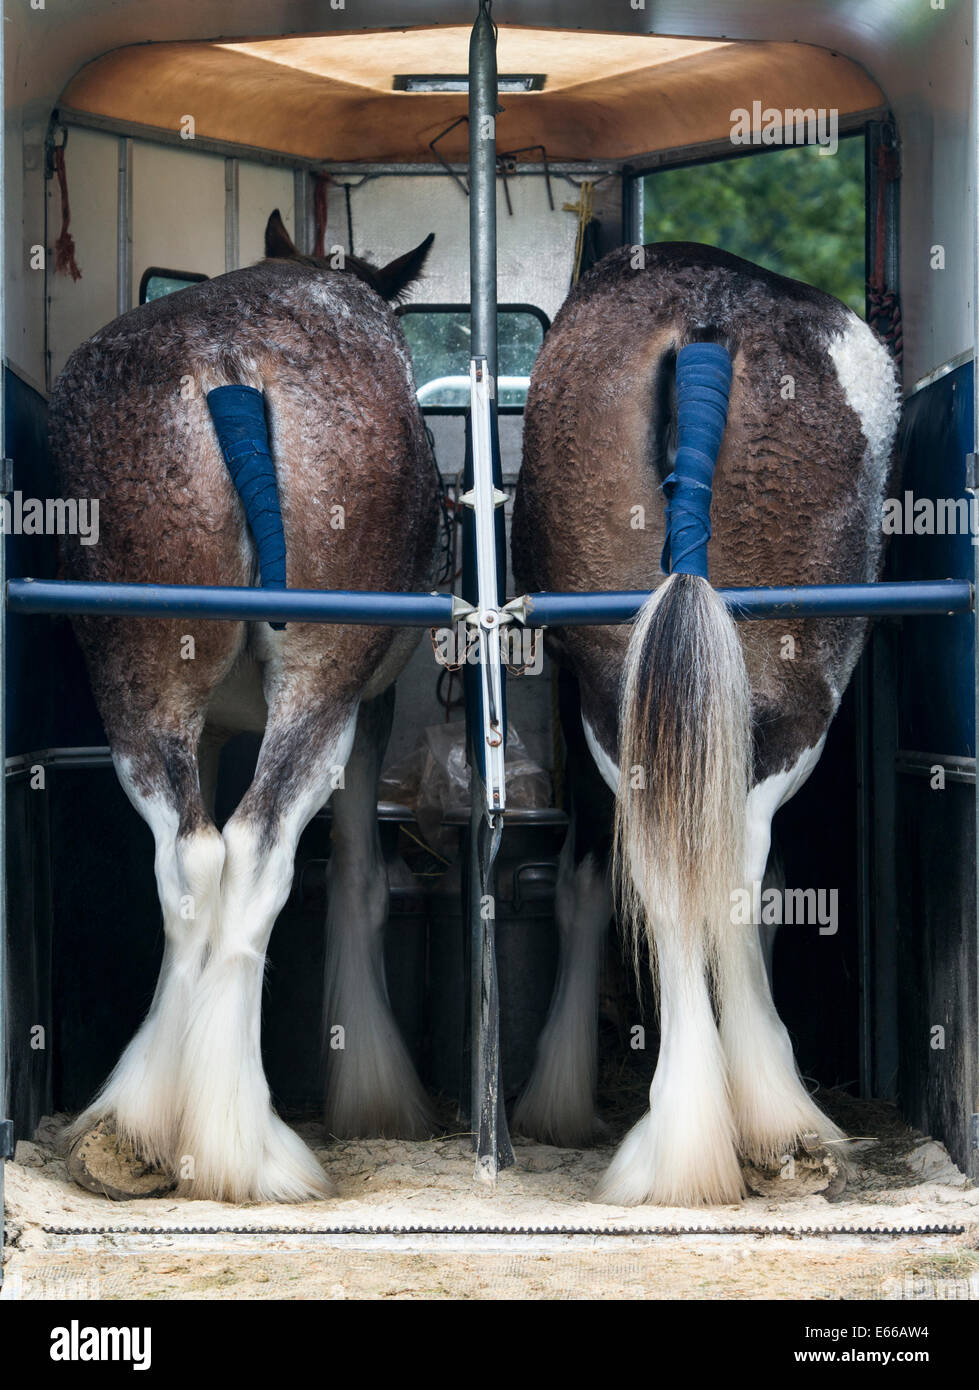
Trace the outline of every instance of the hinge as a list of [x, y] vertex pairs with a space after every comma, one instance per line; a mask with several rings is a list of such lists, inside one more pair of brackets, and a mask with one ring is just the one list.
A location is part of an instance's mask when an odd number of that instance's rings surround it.
[[0, 1160], [7, 1160], [13, 1158], [15, 1145], [13, 1120], [5, 1119], [0, 1122]]
[[0, 462], [0, 493], [7, 494], [13, 491], [14, 485], [14, 461], [9, 458], [3, 458]]

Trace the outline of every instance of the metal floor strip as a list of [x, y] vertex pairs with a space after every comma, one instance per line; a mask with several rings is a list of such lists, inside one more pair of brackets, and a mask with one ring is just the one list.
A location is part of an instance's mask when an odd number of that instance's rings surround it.
[[711, 1236], [769, 1235], [776, 1236], [865, 1236], [962, 1235], [968, 1229], [963, 1223], [915, 1226], [809, 1226], [787, 1225], [703, 1226], [691, 1225], [624, 1227], [587, 1226], [419, 1225], [352, 1224], [322, 1227], [252, 1226], [217, 1226], [153, 1227], [127, 1226], [43, 1226], [44, 1234], [66, 1236], [144, 1235], [366, 1236], [415, 1236], [419, 1235], [472, 1236]]

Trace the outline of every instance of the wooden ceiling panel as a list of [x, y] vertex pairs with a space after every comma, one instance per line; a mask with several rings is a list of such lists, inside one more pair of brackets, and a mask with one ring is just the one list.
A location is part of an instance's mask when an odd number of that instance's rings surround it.
[[[469, 31], [461, 26], [212, 42], [146, 44], [114, 50], [84, 67], [69, 84], [61, 99], [65, 106], [92, 114], [173, 131], [191, 114], [198, 135], [318, 160], [430, 162], [429, 142], [467, 109], [465, 95], [395, 92], [392, 87], [395, 74], [465, 72]], [[615, 160], [727, 138], [733, 111], [760, 100], [764, 109], [825, 108], [846, 115], [884, 105], [881, 91], [858, 64], [824, 49], [801, 44], [710, 41], [500, 26], [499, 67], [501, 73], [545, 73], [547, 81], [541, 92], [502, 95], [497, 144], [503, 150], [543, 144], [550, 159]], [[464, 160], [468, 154], [465, 126], [439, 145], [448, 159]]]

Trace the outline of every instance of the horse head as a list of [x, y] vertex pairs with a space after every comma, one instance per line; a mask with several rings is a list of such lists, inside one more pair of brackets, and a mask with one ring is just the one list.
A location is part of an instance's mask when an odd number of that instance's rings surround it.
[[321, 258], [302, 254], [296, 248], [282, 220], [279, 210], [275, 208], [268, 220], [265, 233], [265, 254], [267, 259], [287, 259], [324, 269], [341, 269], [352, 273], [366, 283], [387, 301], [400, 301], [413, 282], [419, 277], [434, 239], [434, 233], [430, 233], [417, 247], [381, 268], [374, 267], [362, 259], [346, 253], [341, 267], [333, 263], [333, 258]]

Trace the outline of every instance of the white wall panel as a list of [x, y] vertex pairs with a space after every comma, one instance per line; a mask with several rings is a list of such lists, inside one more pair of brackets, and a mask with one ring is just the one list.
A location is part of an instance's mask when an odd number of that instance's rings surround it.
[[137, 302], [140, 277], [149, 265], [216, 276], [225, 272], [225, 178], [223, 158], [194, 152], [192, 148], [172, 148], [135, 140], [133, 150], [133, 304]]
[[249, 266], [264, 257], [264, 229], [270, 213], [277, 207], [290, 234], [295, 237], [294, 206], [294, 174], [290, 169], [239, 161], [239, 231], [240, 265]]
[[49, 334], [52, 384], [75, 347], [116, 316], [118, 139], [114, 136], [82, 129], [71, 129], [65, 159], [71, 216], [70, 231], [75, 241], [76, 261], [82, 277], [77, 281], [54, 270], [54, 246], [61, 228], [61, 197], [56, 178], [47, 183]]
[[[412, 292], [412, 302], [468, 302], [468, 200], [454, 180], [444, 176], [374, 178], [351, 193], [355, 253], [379, 265], [404, 253], [433, 231], [436, 237], [422, 279]], [[562, 210], [565, 201], [576, 201], [577, 191], [561, 179], [551, 179], [556, 210], [550, 211], [543, 177], [525, 175], [509, 179], [513, 216], [508, 215], [502, 185], [498, 183], [498, 252], [500, 301], [534, 303], [552, 318], [566, 296], [570, 280], [576, 232], [576, 216]], [[334, 185], [330, 191], [329, 233], [341, 244], [347, 244], [343, 189]]]

